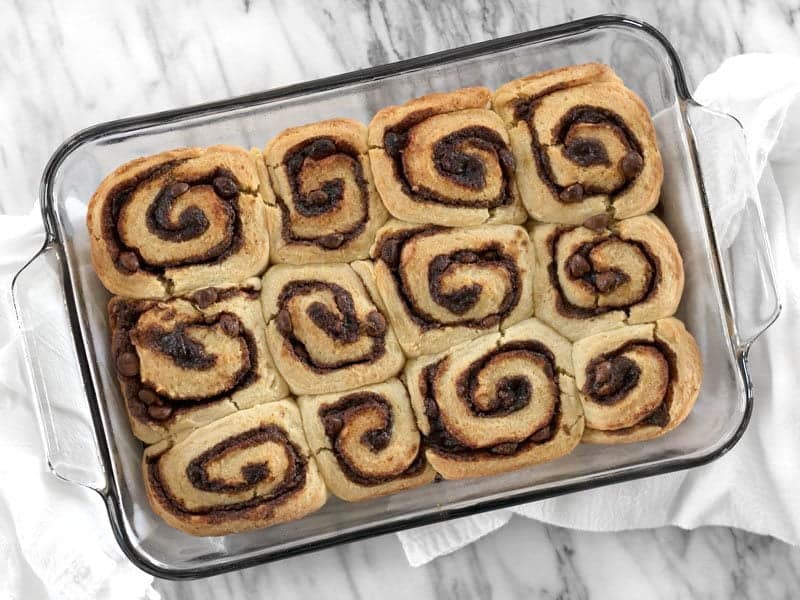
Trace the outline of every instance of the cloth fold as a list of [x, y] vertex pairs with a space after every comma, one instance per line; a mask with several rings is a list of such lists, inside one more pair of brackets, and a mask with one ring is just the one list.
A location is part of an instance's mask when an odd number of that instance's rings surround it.
[[[800, 424], [800, 406], [793, 397], [800, 386], [800, 374], [792, 363], [800, 345], [795, 335], [800, 329], [800, 241], [789, 234], [800, 227], [800, 57], [749, 53], [729, 59], [702, 81], [694, 96], [698, 102], [736, 117], [744, 127], [751, 169], [759, 181], [759, 190], [776, 265], [782, 312], [778, 322], [752, 346], [750, 363], [754, 381], [756, 401], [751, 423], [737, 446], [719, 460], [700, 468], [578, 493], [399, 533], [399, 537], [410, 564], [417, 566], [458, 549], [504, 525], [515, 514], [570, 528], [594, 531], [613, 531], [675, 525], [688, 529], [706, 525], [724, 525], [773, 536], [792, 544], [800, 544], [800, 513], [796, 509], [796, 500], [800, 495], [800, 480], [796, 475], [796, 458], [800, 453], [800, 438], [795, 434]], [[723, 206], [727, 219], [741, 218], [741, 206]]]

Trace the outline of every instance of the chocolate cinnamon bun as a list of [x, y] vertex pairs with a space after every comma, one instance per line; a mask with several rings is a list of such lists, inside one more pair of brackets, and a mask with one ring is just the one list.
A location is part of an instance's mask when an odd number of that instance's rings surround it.
[[570, 343], [548, 327], [535, 319], [527, 319], [501, 333], [490, 334], [437, 355], [422, 357], [409, 361], [404, 374], [426, 449], [426, 457], [435, 470], [448, 480], [482, 476], [512, 470], [554, 459], [572, 451], [581, 439], [584, 425], [583, 415], [574, 385]]
[[[377, 229], [387, 220], [388, 215], [375, 190], [367, 154], [367, 129], [363, 124], [347, 119], [335, 119], [287, 129], [270, 141], [264, 152], [264, 158], [275, 193], [266, 192], [272, 263], [297, 263], [346, 262], [367, 257]], [[264, 176], [263, 189], [268, 191], [269, 185]]]
[[499, 88], [493, 97], [493, 106], [509, 128], [512, 149], [517, 163], [516, 176], [523, 202], [531, 216], [540, 221], [577, 224], [594, 215], [609, 212], [617, 218], [625, 218], [649, 212], [657, 203], [663, 178], [663, 168], [653, 125], [647, 108], [640, 98], [625, 86], [609, 66], [591, 63], [552, 70], [515, 80]]
[[584, 442], [614, 444], [639, 441], [657, 437], [673, 429], [686, 419], [698, 396], [703, 374], [702, 362], [696, 342], [680, 321], [674, 318], [666, 318], [654, 323], [624, 327], [585, 338], [575, 343], [573, 352], [576, 380], [585, 414], [586, 426], [583, 436]]
[[565, 336], [573, 340], [623, 325], [647, 322], [673, 315], [679, 305], [684, 285], [684, 273], [682, 260], [676, 244], [665, 225], [654, 215], [642, 215], [593, 229], [587, 227], [546, 224], [534, 226], [532, 236], [536, 257], [534, 284], [535, 314]]
[[169, 435], [205, 424], [240, 409], [288, 396], [288, 387], [276, 370], [267, 349], [264, 324], [259, 297], [260, 280], [254, 278], [244, 287], [204, 288], [191, 295], [164, 301], [114, 297], [109, 304], [109, 316], [112, 333], [112, 358], [121, 387], [133, 434], [146, 443], [154, 443]]
[[392, 328], [355, 271], [347, 264], [298, 266], [278, 265], [268, 270], [263, 279], [262, 303], [267, 321], [267, 341], [277, 366], [294, 394], [318, 394], [342, 391], [385, 380], [400, 372], [404, 358]]
[[377, 113], [369, 125], [369, 154], [376, 187], [386, 207], [393, 216], [404, 221], [459, 226], [479, 225], [485, 223], [522, 223], [526, 217], [516, 185], [514, 160], [509, 145], [508, 134], [500, 118], [488, 109], [490, 93], [486, 88], [476, 87], [421, 97], [401, 105], [384, 108]]
[[291, 401], [279, 401], [258, 406], [229, 415], [211, 424], [197, 429], [178, 441], [171, 438], [145, 449], [143, 468], [146, 493], [154, 512], [171, 526], [191, 535], [202, 536], [215, 536], [261, 528], [300, 518], [320, 508], [326, 502], [327, 494], [316, 464], [305, 440], [297, 407]]
[[115, 295], [140, 298], [160, 298], [207, 286], [238, 282], [261, 273], [267, 265], [269, 250], [265, 205], [258, 192], [259, 183], [255, 160], [246, 150], [229, 146], [216, 146], [209, 148], [188, 148], [170, 151], [129, 162], [104, 179], [90, 201], [87, 216], [94, 268], [105, 287]]
[[411, 225], [392, 221], [379, 231], [372, 252], [374, 265], [359, 264], [355, 267], [371, 273], [404, 352], [412, 357], [441, 351], [458, 343], [499, 329], [531, 316], [533, 311], [532, 292], [533, 252], [528, 236], [523, 228], [513, 225], [501, 225], [459, 229], [450, 229], [429, 225]]
[[420, 436], [405, 387], [398, 379], [392, 379], [386, 382], [356, 389], [351, 391], [319, 396], [305, 396], [298, 399], [307, 438], [329, 490], [338, 497], [348, 501], [357, 501], [397, 492], [431, 482], [436, 474], [426, 462]]

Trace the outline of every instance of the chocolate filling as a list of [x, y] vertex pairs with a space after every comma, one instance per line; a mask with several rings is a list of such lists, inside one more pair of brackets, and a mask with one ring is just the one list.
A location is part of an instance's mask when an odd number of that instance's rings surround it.
[[497, 384], [495, 400], [488, 409], [482, 410], [475, 405], [474, 398], [477, 374], [497, 355], [509, 352], [529, 354], [542, 363], [552, 382], [552, 392], [556, 400], [555, 408], [548, 423], [523, 440], [502, 442], [486, 448], [474, 448], [453, 435], [444, 424], [436, 399], [435, 384], [439, 369], [445, 359], [428, 365], [423, 369], [419, 382], [425, 413], [430, 425], [430, 432], [424, 438], [425, 445], [440, 455], [455, 459], [472, 461], [519, 454], [528, 450], [533, 446], [550, 441], [556, 434], [560, 421], [560, 388], [553, 354], [540, 343], [520, 341], [506, 343], [472, 363], [456, 382], [458, 398], [465, 402], [475, 416], [489, 418], [508, 415], [526, 406], [532, 399], [530, 383], [521, 376], [502, 378]]
[[665, 344], [659, 341], [641, 340], [631, 340], [615, 350], [595, 357], [586, 365], [586, 383], [581, 391], [595, 402], [605, 405], [617, 403], [622, 400], [629, 391], [635, 387], [641, 374], [641, 369], [634, 361], [623, 355], [626, 351], [642, 346], [654, 348], [665, 358], [668, 367], [667, 388], [663, 401], [636, 425], [626, 428], [610, 431], [606, 433], [624, 435], [630, 433], [638, 426], [649, 425], [664, 427], [668, 425], [670, 420], [670, 411], [673, 395], [673, 383], [676, 372], [677, 359], [671, 349]]
[[494, 154], [503, 174], [503, 184], [499, 196], [480, 202], [470, 202], [459, 199], [457, 192], [454, 196], [444, 196], [420, 183], [410, 181], [404, 165], [404, 154], [414, 127], [435, 114], [431, 109], [413, 113], [384, 132], [384, 149], [393, 162], [394, 173], [400, 182], [403, 192], [409, 197], [419, 202], [442, 204], [455, 207], [482, 208], [495, 208], [509, 205], [513, 202], [512, 189], [515, 168], [513, 157], [506, 143], [496, 131], [484, 126], [468, 126], [445, 135], [436, 142], [433, 148], [433, 163], [438, 173], [458, 186], [477, 191], [486, 186], [486, 167], [481, 159], [464, 151], [464, 147], [470, 147]]
[[[362, 324], [358, 318], [352, 296], [348, 290], [334, 283], [314, 280], [291, 281], [284, 286], [278, 298], [278, 329], [298, 360], [317, 373], [323, 373], [359, 364], [371, 363], [380, 358], [385, 352], [385, 328], [381, 330], [374, 327], [374, 319]], [[367, 354], [357, 360], [342, 360], [329, 363], [321, 363], [313, 359], [303, 342], [294, 335], [291, 326], [291, 319], [284, 308], [290, 299], [298, 295], [305, 295], [324, 290], [331, 291], [338, 310], [338, 315], [330, 311], [322, 302], [314, 302], [307, 308], [307, 316], [327, 335], [332, 339], [343, 344], [353, 343], [359, 339], [359, 335], [362, 331], [372, 338], [372, 346]]]
[[[255, 338], [233, 314], [223, 312], [207, 321], [199, 321], [211, 327], [221, 319], [233, 317], [239, 325], [237, 335], [244, 337], [247, 350], [242, 357], [242, 364], [246, 366], [235, 376], [231, 386], [224, 392], [212, 396], [197, 398], [172, 398], [159, 394], [142, 383], [138, 373], [138, 360], [135, 374], [129, 371], [117, 373], [122, 385], [125, 401], [132, 418], [148, 423], [162, 423], [178, 414], [227, 398], [237, 391], [248, 387], [258, 379], [258, 353]], [[141, 314], [155, 306], [158, 302], [150, 300], [126, 300], [113, 303], [110, 307], [109, 318], [112, 331], [112, 354], [115, 364], [119, 364], [122, 358], [130, 355], [138, 358], [130, 337]], [[212, 357], [206, 354], [202, 345], [192, 340], [190, 345], [200, 347], [189, 349], [178, 337], [189, 339], [184, 336], [169, 336], [169, 332], [151, 331], [143, 333], [150, 343], [161, 352], [173, 358], [178, 365], [191, 369], [207, 369], [214, 365], [204, 366]], [[220, 294], [220, 300], [228, 297], [230, 291], [226, 290]], [[233, 293], [253, 293], [248, 291], [234, 289]]]
[[372, 486], [403, 478], [417, 476], [424, 467], [424, 455], [422, 445], [411, 463], [402, 470], [379, 476], [375, 476], [364, 472], [349, 460], [344, 441], [339, 435], [347, 423], [356, 418], [362, 412], [378, 410], [381, 414], [384, 422], [383, 427], [366, 432], [359, 441], [376, 454], [388, 447], [393, 431], [393, 415], [391, 406], [381, 395], [371, 392], [356, 392], [344, 396], [334, 404], [320, 408], [319, 415], [325, 429], [326, 434], [332, 443], [332, 450], [343, 473], [349, 480], [359, 485]]
[[362, 234], [369, 219], [369, 190], [360, 159], [360, 155], [356, 149], [346, 142], [325, 137], [318, 137], [306, 140], [289, 150], [284, 156], [283, 161], [292, 194], [292, 204], [300, 215], [307, 217], [315, 217], [334, 210], [340, 205], [344, 197], [345, 183], [343, 179], [337, 178], [323, 182], [320, 188], [305, 194], [300, 190], [300, 175], [306, 159], [319, 160], [335, 154], [343, 155], [348, 158], [358, 189], [364, 216], [347, 231], [321, 231], [319, 235], [312, 237], [299, 236], [292, 231], [290, 210], [285, 200], [279, 196], [276, 200], [282, 215], [282, 237], [288, 242], [314, 245], [327, 249], [336, 249]]
[[[519, 303], [522, 287], [519, 270], [513, 258], [503, 252], [502, 247], [497, 242], [488, 242], [482, 246], [434, 256], [428, 266], [428, 285], [431, 296], [436, 303], [456, 315], [466, 314], [479, 300], [482, 289], [479, 284], [472, 284], [451, 292], [442, 292], [442, 280], [449, 270], [465, 264], [501, 268], [509, 274], [510, 286], [495, 312], [478, 319], [467, 319], [447, 324], [447, 326], [463, 326], [481, 329], [493, 327], [508, 316]], [[440, 227], [427, 226], [395, 232], [380, 239], [375, 251], [375, 256], [386, 264], [392, 275], [405, 310], [412, 320], [425, 331], [443, 326], [434, 317], [414, 305], [413, 294], [402, 272], [400, 261], [403, 246], [419, 237], [429, 236], [445, 230]]]
[[587, 377], [583, 392], [595, 402], [606, 405], [617, 403], [623, 399], [628, 392], [635, 387], [639, 380], [641, 370], [636, 363], [626, 356], [613, 356], [606, 358], [595, 358], [587, 366], [586, 371]]
[[[605, 236], [590, 243], [584, 244], [572, 255], [567, 260], [566, 271], [569, 277], [582, 280], [600, 293], [608, 293], [629, 279], [626, 273], [616, 269], [600, 272], [595, 271], [588, 255], [594, 247], [609, 240], [615, 239], [638, 247], [649, 264], [651, 274], [643, 295], [621, 306], [595, 306], [591, 308], [576, 306], [567, 300], [559, 281], [556, 260], [558, 243], [562, 235], [575, 229], [568, 227], [556, 229], [547, 240], [551, 260], [547, 267], [551, 286], [556, 292], [556, 310], [564, 316], [571, 318], [586, 318], [603, 314], [616, 310], [627, 310], [633, 305], [647, 301], [661, 283], [660, 261], [644, 241], [625, 239], [613, 234]], [[615, 281], [604, 281], [611, 276]]]
[[187, 207], [179, 217], [176, 225], [168, 218], [179, 188], [184, 188], [183, 193], [193, 186], [211, 186], [217, 194], [231, 220], [225, 239], [220, 243], [203, 253], [173, 262], [166, 260], [158, 265], [148, 264], [135, 248], [128, 247], [122, 240], [118, 230], [118, 221], [122, 209], [140, 187], [154, 180], [165, 176], [177, 167], [185, 163], [187, 158], [164, 163], [138, 174], [130, 180], [118, 183], [108, 194], [103, 209], [103, 236], [116, 267], [126, 274], [138, 269], [156, 275], [162, 275], [165, 269], [191, 265], [220, 263], [242, 246], [242, 225], [238, 208], [239, 189], [232, 195], [227, 188], [221, 196], [215, 181], [226, 180], [236, 182], [234, 175], [224, 168], [218, 168], [211, 172], [193, 177], [190, 181], [175, 182], [168, 179], [148, 208], [146, 222], [149, 231], [166, 241], [181, 242], [198, 237], [209, 227], [208, 218], [198, 207]]
[[[612, 197], [625, 191], [636, 178], [641, 170], [643, 150], [638, 140], [620, 115], [605, 108], [583, 105], [572, 108], [564, 114], [553, 130], [553, 140], [555, 145], [563, 144], [562, 153], [569, 159], [581, 166], [586, 167], [599, 164], [610, 165], [611, 161], [603, 144], [597, 139], [570, 135], [571, 126], [580, 123], [607, 124], [629, 151], [625, 157], [638, 155], [639, 161], [638, 169], [620, 167], [624, 178], [623, 184], [609, 193], [603, 190], [587, 187], [582, 190], [587, 194], [607, 194]], [[560, 90], [568, 88], [568, 84], [558, 84], [543, 91], [538, 95], [518, 100], [514, 107], [514, 118], [526, 122], [531, 136], [531, 150], [537, 172], [540, 178], [549, 188], [557, 200], [563, 203], [574, 202], [573, 194], [563, 194], [564, 190], [571, 186], [561, 186], [557, 184], [544, 146], [540, 141], [533, 120], [535, 112], [543, 97]], [[632, 163], [634, 158], [624, 158], [622, 162]]]
[[258, 519], [267, 518], [275, 506], [289, 501], [290, 497], [303, 489], [307, 475], [307, 459], [299, 448], [291, 441], [283, 428], [274, 424], [267, 424], [230, 437], [206, 450], [187, 465], [186, 476], [195, 488], [206, 492], [226, 494], [245, 491], [266, 480], [270, 474], [268, 466], [262, 463], [252, 463], [243, 466], [241, 473], [244, 481], [232, 483], [209, 477], [207, 465], [216, 459], [223, 458], [228, 454], [270, 442], [280, 444], [286, 449], [288, 468], [282, 480], [268, 495], [257, 495], [246, 501], [231, 503], [219, 506], [207, 506], [190, 509], [178, 498], [174, 496], [166, 483], [162, 480], [159, 468], [159, 456], [151, 457], [147, 464], [148, 477], [154, 494], [158, 501], [171, 512], [179, 516], [203, 516], [209, 523], [219, 523], [231, 519], [246, 518], [251, 509], [258, 508]]

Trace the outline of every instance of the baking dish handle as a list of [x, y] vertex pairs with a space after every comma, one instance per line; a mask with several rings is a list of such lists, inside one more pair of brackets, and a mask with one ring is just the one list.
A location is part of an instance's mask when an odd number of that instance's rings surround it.
[[744, 131], [740, 123], [732, 116], [689, 101], [686, 111], [696, 148], [702, 184], [712, 219], [713, 235], [720, 256], [724, 290], [733, 309], [733, 324], [736, 342], [740, 350], [745, 350], [777, 319], [781, 309], [776, 282], [774, 264], [756, 181], [750, 164]]
[[12, 287], [13, 300], [21, 333], [31, 387], [34, 393], [47, 462], [50, 471], [61, 479], [88, 487], [103, 494], [108, 485], [93, 425], [93, 418], [85, 396], [84, 376], [81, 370], [70, 328], [70, 320], [65, 301], [53, 301], [63, 296], [63, 271], [60, 257], [55, 246], [49, 241], [15, 276]]

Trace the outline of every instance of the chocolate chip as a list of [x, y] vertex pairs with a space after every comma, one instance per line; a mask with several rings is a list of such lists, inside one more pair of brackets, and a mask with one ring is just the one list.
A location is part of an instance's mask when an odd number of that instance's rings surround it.
[[218, 176], [213, 179], [213, 186], [218, 195], [223, 198], [230, 198], [234, 196], [238, 193], [238, 187], [235, 181], [231, 178], [227, 176]]
[[378, 452], [386, 448], [391, 440], [391, 436], [389, 432], [385, 430], [372, 430], [374, 431], [369, 431], [363, 434], [361, 438], [361, 442], [375, 452]]
[[584, 192], [583, 186], [579, 183], [575, 183], [563, 189], [559, 195], [560, 200], [565, 203], [575, 203], [583, 200]]
[[384, 261], [389, 266], [395, 266], [399, 260], [400, 248], [400, 241], [396, 239], [389, 239], [380, 246], [380, 259]]
[[576, 253], [569, 258], [567, 262], [567, 270], [570, 276], [577, 279], [582, 277], [591, 271], [591, 266], [588, 260], [583, 255]]
[[278, 313], [275, 320], [276, 326], [278, 332], [285, 336], [287, 336], [292, 333], [292, 322], [291, 317], [287, 309], [281, 309]]
[[599, 213], [601, 214], [594, 215], [588, 218], [583, 222], [583, 226], [594, 231], [598, 232], [602, 231], [607, 228], [610, 220], [609, 216], [605, 213]]
[[539, 429], [534, 434], [530, 436], [530, 440], [536, 443], [541, 443], [547, 441], [550, 437], [551, 431], [549, 425]]
[[643, 167], [643, 157], [637, 151], [629, 151], [621, 160], [620, 167], [624, 175], [628, 179], [632, 179], [640, 173]]
[[587, 378], [584, 390], [596, 401], [603, 403], [613, 403], [619, 400], [632, 388], [636, 385], [639, 379], [640, 370], [634, 361], [625, 356], [615, 356], [610, 358], [591, 363], [587, 369]]
[[187, 191], [190, 187], [188, 183], [182, 182], [172, 184], [167, 191], [169, 195], [175, 198], [181, 195]]
[[160, 403], [160, 398], [156, 393], [149, 389], [145, 388], [141, 388], [138, 392], [138, 398], [143, 402], [148, 405], [152, 405]]
[[501, 165], [508, 171], [514, 170], [515, 166], [515, 160], [513, 156], [509, 150], [505, 149], [500, 149], [498, 155]]
[[238, 337], [240, 330], [240, 324], [238, 319], [234, 316], [230, 314], [222, 314], [219, 318], [219, 325], [225, 334], [230, 337]]
[[206, 288], [195, 292], [193, 298], [195, 303], [199, 308], [204, 309], [218, 301], [218, 291], [214, 288]]
[[377, 311], [373, 311], [367, 315], [366, 322], [364, 326], [364, 330], [367, 335], [371, 337], [377, 337], [383, 335], [386, 330], [386, 321], [383, 315]]
[[139, 268], [140, 264], [137, 256], [134, 252], [126, 251], [119, 254], [118, 263], [121, 267], [130, 272], [136, 272]]
[[594, 368], [594, 382], [598, 385], [602, 385], [606, 383], [610, 380], [612, 373], [612, 366], [611, 362], [606, 360], [597, 364]]
[[596, 275], [595, 280], [595, 287], [602, 293], [607, 293], [612, 291], [624, 282], [625, 278], [620, 273], [613, 271], [606, 271]]
[[407, 136], [393, 132], [387, 132], [384, 137], [384, 146], [385, 150], [390, 157], [397, 157], [405, 146], [407, 142]]
[[164, 420], [170, 417], [173, 411], [172, 407], [168, 405], [160, 404], [155, 404], [148, 407], [147, 411], [149, 416], [153, 419], [158, 420]]
[[324, 418], [324, 427], [326, 436], [333, 438], [337, 437], [341, 431], [344, 425], [342, 417], [335, 414], [330, 414]]
[[508, 442], [504, 443], [498, 444], [490, 448], [490, 452], [500, 455], [511, 455], [515, 453], [517, 449], [519, 444], [515, 442]]
[[116, 362], [116, 368], [121, 375], [127, 377], [135, 377], [139, 372], [139, 360], [137, 355], [132, 352], [124, 352], [117, 357]]
[[305, 203], [311, 205], [325, 205], [328, 201], [328, 195], [324, 191], [320, 190], [314, 190], [306, 195]]
[[287, 168], [290, 172], [295, 174], [299, 172], [302, 167], [304, 160], [304, 156], [299, 153], [295, 153], [288, 160], [286, 164]]
[[344, 236], [339, 233], [332, 233], [317, 239], [318, 244], [327, 249], [336, 249], [340, 247], [344, 242]]
[[314, 141], [311, 145], [308, 151], [308, 155], [313, 159], [318, 160], [334, 154], [336, 151], [336, 146], [334, 142], [327, 138], [321, 138]]

